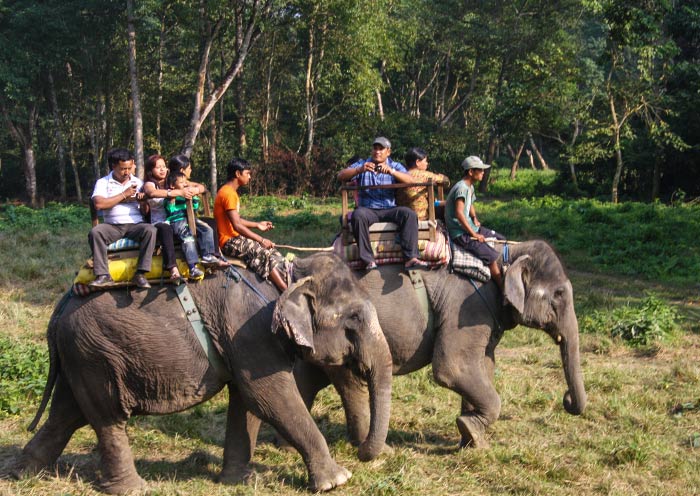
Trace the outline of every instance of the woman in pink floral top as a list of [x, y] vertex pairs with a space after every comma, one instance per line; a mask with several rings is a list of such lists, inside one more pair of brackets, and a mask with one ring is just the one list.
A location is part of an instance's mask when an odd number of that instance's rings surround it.
[[[405, 161], [409, 174], [413, 177], [415, 182], [423, 183], [432, 180], [435, 182], [449, 182], [448, 178], [442, 174], [438, 174], [427, 171], [428, 165], [428, 160], [427, 153], [421, 148], [417, 147], [413, 147], [406, 152]], [[417, 214], [419, 220], [428, 220], [428, 195], [427, 186], [414, 186], [396, 190], [396, 199], [397, 205], [406, 206], [414, 210]]]

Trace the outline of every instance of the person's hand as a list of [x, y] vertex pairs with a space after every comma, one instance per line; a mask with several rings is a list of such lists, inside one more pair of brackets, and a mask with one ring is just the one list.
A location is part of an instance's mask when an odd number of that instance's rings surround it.
[[122, 191], [123, 197], [124, 195], [124, 201], [133, 201], [137, 200], [138, 188], [136, 184], [137, 183], [130, 183], [128, 187]]
[[481, 234], [476, 233], [478, 234], [475, 237], [476, 240], [482, 243], [486, 242], [485, 241], [485, 237]]
[[368, 161], [364, 163], [362, 169], [361, 167], [361, 172], [374, 172], [375, 170], [375, 165], [373, 162], [369, 161]]
[[475, 226], [479, 227], [481, 226], [480, 222], [475, 215], [472, 220], [475, 225]]
[[274, 224], [270, 221], [262, 221], [257, 224], [257, 229], [263, 232], [273, 229], [274, 229]]
[[378, 173], [388, 173], [387, 169], [381, 164], [375, 164], [374, 169], [375, 172]]
[[196, 197], [196, 192], [195, 188], [188, 186], [182, 190], [182, 196], [187, 200], [191, 200], [195, 195]]
[[261, 238], [260, 244], [266, 249], [271, 249], [275, 247], [275, 244], [270, 240], [266, 238]]
[[146, 201], [146, 197], [145, 193], [141, 192], [137, 192], [139, 193], [136, 193], [135, 197], [137, 201], [142, 202]]

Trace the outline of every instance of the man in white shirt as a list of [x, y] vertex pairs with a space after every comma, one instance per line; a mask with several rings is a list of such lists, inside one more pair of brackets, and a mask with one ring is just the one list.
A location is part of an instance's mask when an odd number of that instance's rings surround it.
[[114, 283], [108, 269], [107, 248], [109, 244], [124, 237], [136, 240], [140, 245], [140, 250], [137, 271], [132, 281], [139, 288], [151, 288], [144, 274], [151, 270], [152, 256], [156, 240], [156, 227], [145, 222], [139, 207], [139, 201], [143, 200], [142, 181], [131, 173], [134, 168], [134, 156], [128, 149], [117, 148], [109, 151], [107, 157], [112, 172], [96, 182], [92, 197], [96, 210], [103, 210], [104, 222], [92, 228], [88, 237], [93, 254], [93, 268], [96, 279], [88, 285], [96, 289]]

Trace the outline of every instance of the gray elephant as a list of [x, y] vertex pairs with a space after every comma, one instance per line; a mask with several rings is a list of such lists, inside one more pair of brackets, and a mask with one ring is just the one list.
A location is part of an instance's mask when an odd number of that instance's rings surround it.
[[228, 385], [229, 403], [222, 472], [218, 479], [223, 482], [239, 482], [250, 476], [249, 462], [253, 452], [261, 419], [275, 427], [301, 454], [309, 472], [310, 488], [315, 491], [328, 490], [345, 483], [351, 474], [332, 460], [325, 440], [307, 410], [295, 386], [292, 371], [295, 354], [302, 354], [305, 360], [323, 366], [350, 363], [368, 382], [376, 412], [366, 443], [360, 447], [364, 457], [375, 457], [384, 445], [388, 426], [391, 391], [391, 356], [370, 299], [355, 296], [364, 292], [348, 268], [335, 255], [320, 254], [298, 261], [307, 277], [287, 290], [283, 298], [291, 304], [299, 299], [311, 301], [312, 319], [296, 319], [304, 324], [287, 327], [288, 335], [273, 334], [271, 324], [277, 291], [248, 270], [239, 270], [244, 279], [237, 282], [231, 273], [220, 273], [188, 288], [223, 363], [222, 369], [212, 366], [196, 337], [172, 287], [130, 292], [123, 290], [97, 293], [84, 298], [67, 296], [57, 305], [48, 327], [50, 359], [49, 377], [40, 409], [31, 427], [35, 427], [53, 391], [48, 420], [24, 448], [12, 473], [17, 477], [35, 472], [55, 462], [75, 431], [88, 423], [96, 431], [102, 467], [102, 489], [109, 493], [122, 493], [145, 485], [136, 471], [126, 433], [126, 422], [133, 415], [164, 414], [183, 410], [207, 400]]
[[[562, 403], [567, 412], [577, 415], [585, 411], [586, 397], [579, 357], [578, 324], [574, 309], [572, 286], [558, 257], [550, 246], [542, 241], [530, 241], [510, 246], [510, 265], [505, 268], [504, 295], [493, 282], [483, 285], [471, 282], [464, 276], [449, 273], [447, 269], [435, 271], [422, 271], [422, 280], [432, 314], [421, 310], [421, 301], [408, 276], [395, 266], [386, 266], [360, 275], [360, 284], [370, 295], [374, 303], [393, 358], [393, 374], [400, 375], [410, 373], [432, 363], [434, 378], [439, 384], [460, 394], [462, 398], [462, 411], [457, 420], [462, 446], [487, 447], [486, 428], [498, 418], [501, 406], [499, 395], [494, 387], [495, 349], [505, 331], [519, 324], [545, 330], [559, 346], [568, 388]], [[339, 391], [346, 413], [349, 435], [353, 441], [364, 440], [368, 432], [369, 416], [364, 381], [349, 369], [301, 363], [294, 367], [298, 386], [309, 407], [318, 391], [330, 383]], [[428, 325], [428, 315], [433, 325]], [[503, 268], [502, 255], [499, 262]]]

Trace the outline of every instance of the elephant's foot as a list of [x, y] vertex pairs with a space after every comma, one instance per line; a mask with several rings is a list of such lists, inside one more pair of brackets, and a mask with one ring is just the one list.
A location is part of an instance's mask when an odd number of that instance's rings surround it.
[[11, 477], [18, 480], [25, 477], [30, 477], [38, 474], [50, 465], [47, 461], [33, 456], [24, 452], [20, 456], [18, 461], [10, 468], [9, 475]]
[[459, 416], [456, 421], [458, 429], [462, 437], [459, 447], [462, 448], [468, 447], [475, 448], [488, 448], [489, 444], [485, 437], [485, 429], [474, 416]]
[[310, 475], [310, 487], [313, 492], [320, 492], [327, 491], [345, 484], [352, 476], [351, 472], [331, 460], [331, 464], [326, 471], [325, 469], [322, 473], [317, 473]]
[[253, 479], [254, 471], [249, 465], [237, 465], [229, 464], [230, 466], [225, 467], [218, 476], [216, 480], [222, 484], [234, 485], [235, 484], [247, 484]]
[[382, 447], [378, 453], [374, 456], [370, 456], [369, 452], [369, 448], [362, 444], [358, 447], [358, 458], [362, 461], [370, 461], [376, 458], [381, 455], [385, 455], [392, 456], [394, 453], [394, 449], [390, 446], [384, 443]]
[[120, 495], [140, 491], [146, 489], [146, 483], [137, 473], [132, 475], [117, 479], [102, 480], [100, 483], [100, 490], [108, 494]]

